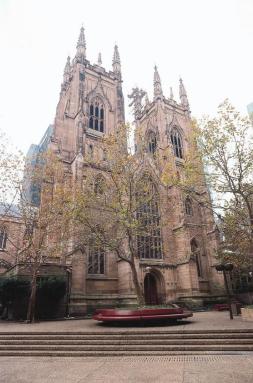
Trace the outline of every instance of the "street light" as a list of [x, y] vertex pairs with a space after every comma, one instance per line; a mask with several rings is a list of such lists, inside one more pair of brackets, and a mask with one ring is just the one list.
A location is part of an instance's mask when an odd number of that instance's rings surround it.
[[229, 288], [228, 284], [227, 273], [225, 272], [229, 272], [230, 273], [233, 269], [233, 264], [231, 263], [228, 263], [224, 264], [219, 264], [215, 266], [216, 270], [218, 271], [222, 271], [223, 273], [225, 285], [227, 297], [228, 299], [229, 309], [230, 317], [231, 321], [233, 319], [233, 315], [231, 301], [231, 297]]

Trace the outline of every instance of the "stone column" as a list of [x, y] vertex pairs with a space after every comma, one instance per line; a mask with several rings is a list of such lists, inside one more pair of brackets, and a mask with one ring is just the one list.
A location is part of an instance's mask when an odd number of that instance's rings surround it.
[[78, 316], [82, 316], [86, 314], [87, 310], [86, 293], [86, 265], [87, 267], [86, 256], [81, 251], [77, 251], [74, 255], [72, 259], [72, 273], [71, 282], [70, 303], [70, 307], [69, 309], [70, 315]]

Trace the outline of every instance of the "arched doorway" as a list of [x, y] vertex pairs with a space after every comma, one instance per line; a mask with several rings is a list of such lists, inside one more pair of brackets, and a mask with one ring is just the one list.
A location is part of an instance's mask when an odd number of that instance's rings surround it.
[[155, 305], [159, 304], [158, 299], [157, 284], [156, 277], [151, 273], [147, 273], [144, 280], [144, 289], [145, 303], [149, 305]]

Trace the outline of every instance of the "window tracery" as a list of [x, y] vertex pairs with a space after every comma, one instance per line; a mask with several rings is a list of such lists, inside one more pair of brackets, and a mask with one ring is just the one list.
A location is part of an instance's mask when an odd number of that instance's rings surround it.
[[103, 133], [105, 128], [104, 119], [104, 114], [105, 116], [104, 110], [104, 106], [100, 99], [96, 98], [97, 99], [92, 100], [89, 106], [89, 128]]
[[105, 190], [105, 179], [101, 174], [99, 175], [95, 178], [94, 187], [94, 191], [97, 196], [100, 196], [104, 194]]
[[137, 236], [137, 251], [139, 258], [146, 259], [161, 259], [162, 257], [161, 237], [160, 220], [159, 206], [158, 199], [158, 193], [156, 187], [150, 179], [143, 181], [147, 183], [146, 191], [144, 193], [145, 187], [142, 187], [142, 193], [137, 194], [137, 219], [139, 223], [141, 230], [141, 234]]
[[0, 227], [0, 250], [4, 250], [6, 247], [7, 237], [7, 233], [6, 228], [2, 227], [1, 229]]
[[192, 216], [193, 214], [193, 210], [192, 201], [188, 195], [185, 200], [185, 211], [187, 215]]
[[92, 160], [93, 159], [94, 151], [93, 146], [94, 145], [90, 144], [88, 146], [88, 156], [89, 160]]
[[91, 245], [89, 246], [88, 261], [88, 274], [97, 275], [105, 274], [105, 253], [103, 249], [98, 246]]
[[156, 134], [152, 131], [151, 131], [148, 136], [148, 152], [154, 155], [156, 151], [157, 147], [157, 139]]
[[173, 147], [174, 155], [178, 158], [183, 158], [183, 151], [182, 142], [182, 138], [179, 132], [176, 128], [174, 128], [171, 133], [171, 142]]

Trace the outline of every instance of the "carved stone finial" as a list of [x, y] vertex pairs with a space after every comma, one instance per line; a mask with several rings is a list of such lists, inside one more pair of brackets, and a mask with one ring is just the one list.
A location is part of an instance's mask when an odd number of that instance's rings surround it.
[[162, 99], [163, 98], [163, 94], [162, 89], [160, 77], [157, 68], [157, 67], [155, 64], [154, 71], [154, 100], [158, 99]]
[[112, 66], [113, 68], [113, 72], [119, 76], [120, 78], [121, 76], [121, 64], [120, 57], [118, 49], [118, 47], [119, 46], [115, 45], [114, 50]]
[[145, 107], [147, 107], [150, 103], [147, 92], [146, 91], [145, 100]]
[[187, 108], [189, 108], [189, 104], [186, 91], [183, 83], [182, 78], [180, 78], [179, 81], [180, 82], [179, 87], [179, 94], [181, 102], [181, 106], [182, 105]]
[[99, 52], [98, 57], [98, 65], [101, 66], [102, 65], [102, 61], [101, 52]]
[[146, 93], [146, 92], [141, 89], [140, 89], [137, 87], [132, 89], [132, 93], [129, 95], [128, 96], [129, 99], [132, 99], [132, 101], [129, 105], [129, 107], [133, 106], [134, 114], [136, 120], [140, 118], [142, 113], [143, 108], [142, 104], [142, 100]]
[[64, 82], [68, 82], [69, 81], [70, 71], [71, 71], [70, 56], [68, 56], [67, 59], [67, 61], [65, 65], [63, 79]]
[[70, 69], [70, 55], [69, 57], [68, 55], [67, 60], [64, 70], [64, 73], [69, 73]]
[[118, 49], [118, 47], [116, 44], [114, 47], [113, 63], [113, 64], [116, 63], [120, 64], [120, 57]]
[[82, 26], [80, 30], [80, 32], [76, 48], [77, 48], [76, 59], [77, 57], [78, 61], [84, 61], [82, 60], [86, 58], [86, 44], [84, 32], [84, 27]]
[[174, 96], [172, 87], [170, 87], [170, 99], [173, 100], [174, 100]]

